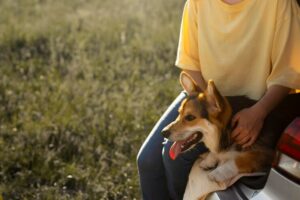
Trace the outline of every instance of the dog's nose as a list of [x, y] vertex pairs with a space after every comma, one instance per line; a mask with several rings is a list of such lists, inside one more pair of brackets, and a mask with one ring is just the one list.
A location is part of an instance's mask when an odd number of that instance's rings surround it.
[[161, 132], [164, 137], [167, 138], [170, 136], [171, 132], [168, 130], [164, 130]]

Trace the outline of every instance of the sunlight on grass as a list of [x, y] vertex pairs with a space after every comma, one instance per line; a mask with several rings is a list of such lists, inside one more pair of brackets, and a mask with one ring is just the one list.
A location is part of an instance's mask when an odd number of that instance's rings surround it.
[[178, 72], [174, 66], [183, 1], [109, 0], [96, 1], [70, 0], [63, 1], [33, 0], [13, 1], [5, 0], [0, 2], [0, 121], [0, 191], [5, 199], [140, 199], [135, 159], [138, 149], [159, 116], [180, 90], [177, 81]]

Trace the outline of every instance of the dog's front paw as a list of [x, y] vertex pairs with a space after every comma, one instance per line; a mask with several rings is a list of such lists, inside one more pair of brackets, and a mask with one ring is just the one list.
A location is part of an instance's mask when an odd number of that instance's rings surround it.
[[199, 166], [201, 167], [199, 168], [201, 168], [205, 171], [210, 171], [217, 168], [218, 164], [219, 164], [217, 160], [215, 160], [215, 162], [208, 163], [204, 162], [201, 162]]
[[200, 162], [199, 166], [201, 166], [199, 167], [206, 171], [214, 169], [218, 166], [218, 161], [216, 157], [211, 153], [210, 153]]
[[227, 182], [233, 178], [238, 174], [238, 169], [234, 161], [232, 160], [230, 161], [223, 163], [225, 164], [220, 165], [215, 169], [208, 174], [208, 176], [211, 180], [216, 182], [218, 183], [222, 183]]

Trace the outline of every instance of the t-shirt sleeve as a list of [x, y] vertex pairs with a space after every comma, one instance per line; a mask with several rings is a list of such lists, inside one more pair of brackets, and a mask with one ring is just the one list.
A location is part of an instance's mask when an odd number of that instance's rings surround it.
[[181, 27], [178, 47], [177, 56], [175, 64], [178, 68], [196, 71], [200, 71], [199, 53], [198, 46], [198, 34], [197, 15], [196, 6], [193, 0], [187, 0], [185, 4], [185, 5], [182, 17]]
[[300, 13], [299, 8], [295, 0], [284, 0], [283, 2], [284, 6], [282, 6], [283, 10], [282, 11], [283, 15], [281, 15], [276, 27], [271, 58], [271, 62], [272, 66], [271, 72], [267, 80], [267, 86], [269, 87], [272, 85], [280, 85], [288, 87], [294, 89], [300, 89]]

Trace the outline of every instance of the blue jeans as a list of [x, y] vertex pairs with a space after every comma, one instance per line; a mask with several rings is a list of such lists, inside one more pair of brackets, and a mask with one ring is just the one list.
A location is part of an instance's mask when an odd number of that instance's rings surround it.
[[166, 200], [170, 199], [177, 200], [182, 199], [188, 177], [189, 172], [194, 162], [200, 154], [206, 151], [206, 148], [200, 144], [191, 150], [178, 156], [174, 161], [169, 156], [169, 151], [171, 144], [173, 143], [163, 138], [161, 134], [162, 129], [177, 118], [178, 114], [178, 109], [181, 103], [186, 97], [186, 93], [182, 92], [174, 101], [165, 112], [152, 130], [140, 149], [137, 157], [137, 161], [140, 179], [140, 183], [142, 194], [144, 200]]
[[[169, 156], [169, 149], [172, 144], [170, 141], [166, 141], [161, 134], [162, 129], [171, 122], [175, 120], [178, 115], [177, 111], [182, 101], [186, 98], [186, 94], [182, 92], [169, 107], [155, 126], [142, 146], [138, 154], [137, 161], [140, 179], [140, 183], [142, 194], [144, 200], [155, 200], [182, 199], [188, 177], [189, 172], [198, 155], [206, 151], [204, 145], [200, 144], [188, 152], [180, 154], [175, 160], [171, 160]], [[270, 145], [273, 149], [275, 147], [278, 139], [285, 128], [295, 117], [300, 116], [300, 94], [290, 94], [272, 111], [264, 121], [264, 125], [261, 131], [261, 134], [272, 134]], [[234, 114], [244, 108], [247, 108], [255, 104], [256, 102], [245, 97], [239, 96], [227, 98], [232, 107], [233, 114]]]

